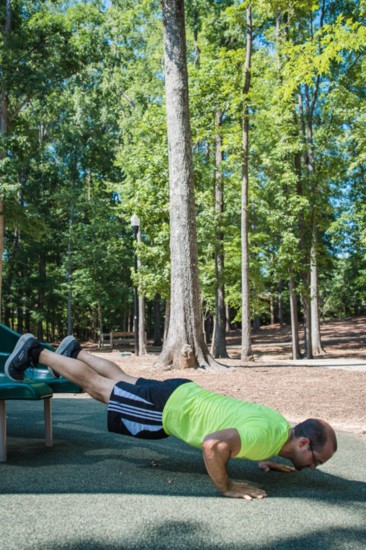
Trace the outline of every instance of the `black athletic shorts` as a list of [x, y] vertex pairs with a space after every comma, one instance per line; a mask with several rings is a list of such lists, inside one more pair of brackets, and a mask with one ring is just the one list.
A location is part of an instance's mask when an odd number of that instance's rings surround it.
[[187, 379], [178, 378], [161, 381], [139, 378], [135, 385], [121, 381], [116, 384], [113, 389], [108, 406], [108, 431], [144, 439], [160, 439], [168, 436], [163, 429], [162, 420], [162, 415], [164, 407], [172, 393], [181, 385], [191, 381]]

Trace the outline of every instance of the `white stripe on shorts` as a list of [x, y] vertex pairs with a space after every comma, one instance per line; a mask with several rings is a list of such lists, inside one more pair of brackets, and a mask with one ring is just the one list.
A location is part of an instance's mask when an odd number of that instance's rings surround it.
[[109, 410], [119, 412], [125, 413], [131, 416], [134, 416], [138, 418], [150, 419], [158, 421], [162, 419], [162, 412], [149, 410], [131, 406], [126, 404], [113, 401], [110, 401], [109, 406]]
[[122, 423], [125, 425], [132, 435], [136, 435], [140, 432], [146, 430], [150, 432], [158, 431], [162, 429], [161, 425], [154, 426], [150, 424], [148, 425], [142, 424], [124, 419], [122, 419]]
[[152, 403], [140, 397], [128, 392], [127, 391], [122, 389], [115, 385], [114, 390], [114, 394], [128, 399], [142, 402], [150, 405], [154, 405]]

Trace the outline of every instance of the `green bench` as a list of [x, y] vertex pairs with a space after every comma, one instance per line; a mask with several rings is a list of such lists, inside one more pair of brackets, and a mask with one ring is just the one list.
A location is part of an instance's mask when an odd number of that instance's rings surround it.
[[[32, 400], [36, 401], [43, 400], [44, 408], [44, 417], [45, 429], [44, 433], [45, 441], [45, 445], [50, 448], [53, 444], [52, 429], [52, 418], [51, 399], [53, 395], [53, 391], [47, 384], [41, 383], [18, 383], [11, 380], [4, 374], [0, 371], [0, 462], [6, 462], [7, 458], [7, 435], [6, 412], [6, 400]], [[8, 354], [0, 353], [0, 358], [5, 363]]]
[[49, 374], [48, 370], [45, 366], [40, 365], [33, 369], [27, 369], [25, 378], [23, 383], [18, 383], [11, 380], [5, 375], [4, 368], [7, 359], [13, 350], [20, 336], [20, 335], [8, 327], [0, 323], [0, 462], [5, 462], [7, 458], [7, 436], [6, 413], [6, 400], [29, 400], [38, 401], [43, 400], [44, 406], [45, 436], [45, 444], [50, 447], [53, 443], [52, 430], [52, 416], [51, 399], [54, 393], [79, 393], [83, 391], [79, 386], [70, 382], [64, 378], [55, 379]]

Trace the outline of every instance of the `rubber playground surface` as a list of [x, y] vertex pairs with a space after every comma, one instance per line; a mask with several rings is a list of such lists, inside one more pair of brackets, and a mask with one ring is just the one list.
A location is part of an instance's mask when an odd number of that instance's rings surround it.
[[264, 487], [269, 495], [267, 499], [249, 502], [218, 496], [205, 471], [200, 451], [192, 448], [172, 438], [158, 441], [142, 441], [107, 433], [105, 406], [88, 398], [63, 398], [53, 399], [54, 448], [47, 448], [42, 444], [43, 430], [42, 403], [8, 402], [8, 463], [0, 465], [0, 548], [4, 550], [17, 549], [194, 549], [313, 549], [366, 549], [366, 441], [358, 435], [339, 432], [339, 450], [330, 462], [315, 472], [307, 471], [292, 474], [260, 472], [255, 463], [238, 460], [231, 461], [229, 468], [232, 479], [244, 479]]

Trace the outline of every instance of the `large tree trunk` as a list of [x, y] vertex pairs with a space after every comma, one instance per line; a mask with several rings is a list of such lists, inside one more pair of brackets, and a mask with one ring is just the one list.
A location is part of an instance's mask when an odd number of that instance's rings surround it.
[[[318, 231], [318, 216], [317, 209], [313, 207], [312, 226], [312, 237], [310, 262], [311, 278], [311, 320], [312, 342], [312, 354], [317, 355], [322, 355], [326, 353], [322, 347], [321, 338], [319, 316], [318, 287], [317, 237]], [[313, 140], [313, 116], [318, 96], [320, 82], [320, 78], [318, 74], [315, 83], [312, 96], [307, 95], [308, 100], [307, 105], [307, 127], [308, 159], [308, 169], [311, 182], [311, 188], [314, 201], [317, 194], [318, 188], [315, 172], [314, 141]], [[324, 0], [321, 7], [319, 26], [322, 28], [324, 20], [325, 9], [326, 9]]]
[[303, 286], [304, 288], [302, 296], [302, 301], [304, 313], [304, 334], [305, 356], [308, 360], [313, 358], [312, 351], [312, 340], [311, 317], [311, 302], [309, 294], [310, 292], [310, 273], [307, 273], [303, 278]]
[[[311, 224], [312, 228], [311, 237], [310, 266], [310, 291], [311, 345], [311, 355], [324, 355], [325, 352], [322, 346], [321, 340], [319, 316], [318, 289], [318, 274], [317, 251], [317, 217], [316, 206], [312, 208]], [[307, 142], [308, 146], [307, 157], [307, 168], [311, 185], [311, 194], [314, 202], [316, 199], [317, 187], [315, 179], [315, 163], [313, 145], [312, 111], [310, 112], [311, 107], [307, 107]]]
[[225, 332], [228, 333], [231, 331], [230, 320], [230, 315], [231, 317], [230, 311], [230, 307], [228, 303], [225, 303], [225, 310], [226, 324], [226, 328]]
[[247, 33], [246, 56], [244, 71], [243, 99], [244, 103], [242, 126], [243, 137], [242, 152], [242, 201], [241, 224], [242, 252], [242, 334], [241, 359], [245, 361], [252, 360], [253, 358], [251, 346], [250, 308], [249, 264], [249, 250], [248, 233], [249, 225], [248, 221], [249, 199], [249, 117], [248, 94], [250, 89], [251, 79], [251, 62], [253, 35], [252, 24], [251, 7], [247, 7]]
[[[318, 277], [316, 252], [317, 242], [317, 227], [319, 214], [316, 207], [316, 199], [318, 188], [315, 170], [315, 163], [313, 133], [313, 118], [317, 101], [320, 83], [320, 75], [316, 76], [311, 94], [307, 83], [304, 88], [305, 102], [305, 114], [301, 94], [299, 94], [300, 106], [300, 112], [303, 120], [302, 127], [303, 136], [306, 143], [305, 163], [310, 187], [311, 213], [310, 218], [311, 240], [310, 246], [309, 282], [308, 287], [310, 296], [305, 296], [304, 301], [304, 310], [306, 321], [306, 344], [307, 342], [306, 354], [307, 358], [312, 358], [314, 353], [318, 355], [324, 353], [321, 343], [318, 303]], [[325, 2], [322, 2], [320, 13], [319, 28], [323, 27], [325, 8]]]
[[279, 323], [281, 327], [284, 325], [284, 321], [283, 304], [283, 283], [281, 280], [278, 284], [278, 315]]
[[165, 305], [165, 315], [164, 324], [163, 341], [166, 341], [167, 339], [169, 329], [170, 317], [170, 297], [168, 298], [166, 298]]
[[224, 272], [224, 250], [223, 215], [224, 207], [223, 184], [223, 177], [221, 165], [223, 159], [221, 130], [222, 122], [222, 113], [217, 111], [216, 118], [216, 126], [217, 130], [216, 135], [215, 175], [215, 207], [217, 228], [216, 233], [215, 267], [216, 285], [216, 310], [215, 329], [213, 337], [213, 349], [214, 357], [219, 358], [228, 358], [226, 346], [225, 333], [226, 322], [225, 301]]
[[318, 268], [317, 263], [316, 240], [316, 236], [314, 236], [311, 252], [311, 280], [310, 284], [311, 294], [311, 319], [312, 341], [312, 354], [315, 356], [324, 355], [325, 351], [322, 346], [321, 342], [320, 333], [319, 306], [318, 301]]
[[[305, 355], [307, 359], [312, 359], [312, 346], [311, 342], [312, 338], [311, 329], [310, 285], [310, 240], [308, 237], [308, 227], [309, 223], [305, 218], [304, 212], [300, 212], [299, 217], [299, 234], [300, 246], [303, 254], [302, 263], [302, 271], [301, 275], [303, 287], [302, 295], [302, 299], [304, 314], [304, 335]], [[303, 196], [303, 182], [302, 175], [301, 154], [295, 154], [295, 167], [298, 177], [297, 188], [299, 197]], [[300, 117], [300, 126], [303, 139], [305, 136], [305, 120], [302, 101], [301, 91], [299, 89], [298, 98]], [[305, 157], [304, 163], [307, 167], [307, 153]]]
[[294, 281], [290, 278], [289, 283], [290, 300], [291, 320], [292, 342], [292, 359], [298, 359], [301, 357], [299, 341], [298, 326], [298, 321], [297, 300]]
[[163, 23], [164, 27], [166, 105], [169, 155], [170, 213], [171, 294], [171, 312], [168, 333], [159, 361], [164, 366], [182, 367], [187, 366], [207, 367], [217, 365], [209, 354], [203, 338], [199, 283], [193, 175], [191, 133], [189, 113], [184, 10], [184, 0], [162, 0]]

